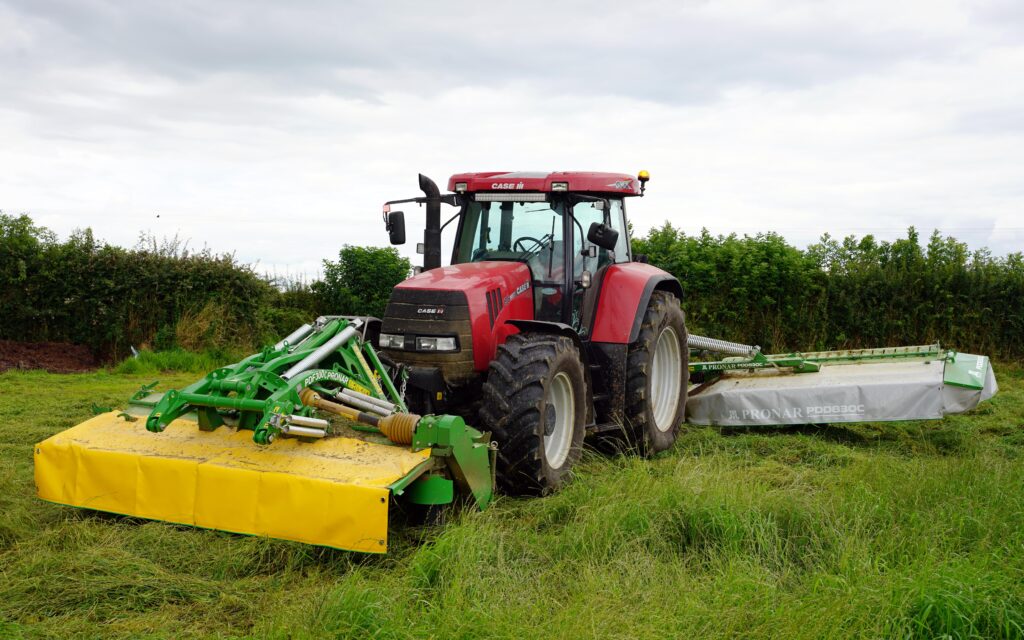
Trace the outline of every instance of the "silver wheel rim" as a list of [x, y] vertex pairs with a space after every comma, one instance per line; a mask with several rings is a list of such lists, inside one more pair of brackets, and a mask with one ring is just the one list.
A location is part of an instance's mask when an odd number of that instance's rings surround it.
[[672, 327], [666, 327], [660, 334], [656, 344], [650, 376], [651, 404], [656, 429], [661, 432], [666, 432], [675, 426], [673, 423], [680, 396], [682, 373], [682, 363], [679, 336]]
[[575, 419], [575, 402], [573, 390], [570, 378], [565, 372], [558, 372], [552, 380], [549, 389], [546, 412], [554, 412], [554, 417], [545, 416], [545, 421], [553, 424], [551, 433], [544, 435], [543, 441], [545, 456], [550, 467], [556, 469], [561, 467], [568, 457], [572, 444]]

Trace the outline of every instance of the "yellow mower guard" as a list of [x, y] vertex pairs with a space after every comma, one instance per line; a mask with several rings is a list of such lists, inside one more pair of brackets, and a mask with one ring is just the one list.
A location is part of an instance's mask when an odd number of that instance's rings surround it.
[[173, 421], [161, 435], [147, 432], [144, 419], [130, 422], [109, 411], [49, 438], [35, 447], [35, 479], [39, 497], [51, 502], [120, 514], [246, 534], [261, 535], [367, 553], [386, 553], [390, 486], [429, 468], [430, 448], [413, 452], [406, 448], [338, 436], [306, 443], [296, 439], [278, 439], [271, 447], [254, 444], [251, 432], [224, 426], [211, 431], [200, 431], [194, 422], [183, 419]]

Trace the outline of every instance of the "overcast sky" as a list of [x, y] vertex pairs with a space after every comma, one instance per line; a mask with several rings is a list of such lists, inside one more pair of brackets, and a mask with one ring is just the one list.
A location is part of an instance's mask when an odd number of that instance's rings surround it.
[[[345, 243], [385, 245], [379, 207], [384, 200], [417, 195], [416, 174], [423, 171], [444, 187], [450, 173], [471, 170], [650, 170], [649, 196], [630, 202], [630, 218], [641, 232], [668, 220], [688, 232], [739, 233], [778, 231], [801, 248], [826, 232], [895, 238], [911, 224], [926, 234], [935, 228], [1000, 254], [1024, 249], [1024, 1], [666, 2], [511, 2], [494, 11], [481, 2], [339, 2], [0, 0], [0, 210], [27, 213], [62, 236], [87, 225], [101, 238], [130, 247], [141, 232], [186, 238], [281, 274], [312, 274]], [[422, 225], [422, 211], [406, 207], [412, 241]]]

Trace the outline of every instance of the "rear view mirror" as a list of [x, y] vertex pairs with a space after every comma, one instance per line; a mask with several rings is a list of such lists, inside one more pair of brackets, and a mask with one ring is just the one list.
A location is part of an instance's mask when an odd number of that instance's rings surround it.
[[406, 241], [406, 235], [404, 217], [404, 213], [400, 211], [397, 211], [388, 213], [386, 227], [389, 235], [391, 245], [403, 245]]
[[590, 227], [587, 236], [588, 241], [597, 246], [607, 250], [613, 250], [617, 243], [619, 235], [618, 231], [602, 223], [594, 222]]

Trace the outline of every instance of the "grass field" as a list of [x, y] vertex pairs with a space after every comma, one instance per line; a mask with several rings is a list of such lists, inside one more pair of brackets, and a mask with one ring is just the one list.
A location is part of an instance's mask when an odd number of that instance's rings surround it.
[[[268, 638], [376, 637], [626, 638], [715, 637], [835, 638], [1024, 638], [1024, 369], [996, 367], [1002, 392], [972, 414], [929, 423], [875, 424], [843, 428], [722, 432], [709, 428], [687, 428], [674, 450], [651, 461], [588, 455], [574, 483], [559, 495], [533, 500], [502, 499], [486, 513], [458, 513], [446, 527], [398, 529], [388, 556], [365, 556], [295, 544], [104, 515], [44, 503], [35, 498], [32, 476], [32, 444], [89, 416], [91, 404], [117, 405], [153, 375], [106, 373], [63, 375], [29, 372], [0, 373], [0, 638], [126, 637], [245, 637]], [[164, 375], [162, 385], [182, 385], [196, 374]]]

